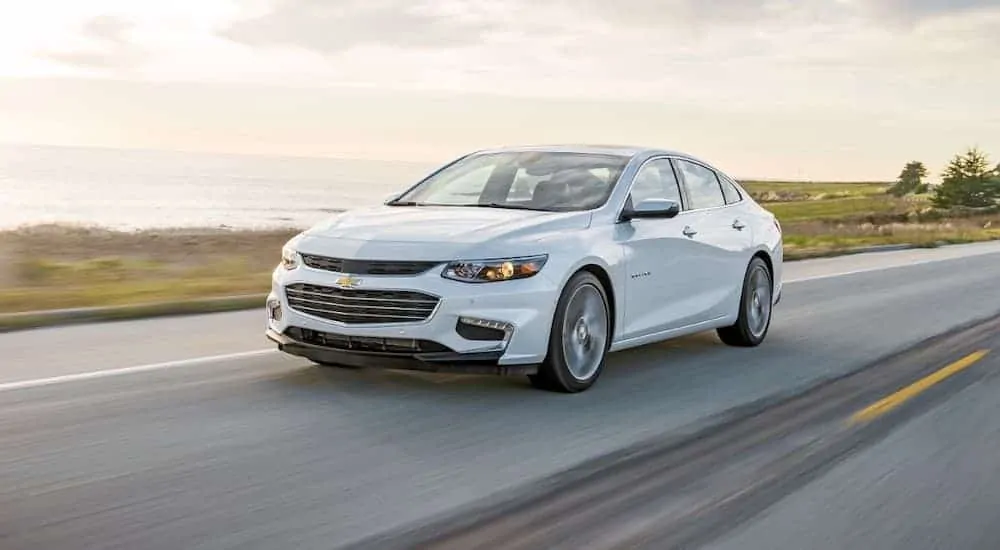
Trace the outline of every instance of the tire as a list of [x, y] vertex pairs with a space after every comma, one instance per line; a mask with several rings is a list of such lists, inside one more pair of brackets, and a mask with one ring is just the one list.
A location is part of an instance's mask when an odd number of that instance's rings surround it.
[[611, 340], [609, 305], [608, 297], [600, 281], [590, 272], [580, 271], [568, 281], [559, 298], [551, 327], [547, 356], [536, 374], [528, 376], [532, 385], [543, 390], [565, 393], [577, 393], [588, 389], [596, 382], [603, 370]]
[[755, 347], [761, 344], [767, 336], [771, 322], [773, 306], [772, 302], [773, 284], [772, 275], [766, 263], [759, 257], [755, 256], [748, 265], [744, 278], [737, 321], [733, 325], [717, 329], [717, 333], [722, 342], [728, 345], [739, 347]]

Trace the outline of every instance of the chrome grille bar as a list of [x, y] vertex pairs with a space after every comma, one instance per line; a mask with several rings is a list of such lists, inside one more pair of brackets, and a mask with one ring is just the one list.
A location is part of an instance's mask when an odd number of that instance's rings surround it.
[[432, 314], [439, 300], [434, 296], [415, 291], [399, 290], [347, 289], [312, 284], [296, 283], [285, 287], [285, 292], [290, 308], [311, 315], [347, 324], [367, 324], [417, 322], [425, 320]]
[[302, 254], [303, 263], [310, 268], [315, 269], [340, 273], [348, 273], [360, 275], [414, 276], [421, 274], [442, 263], [438, 261], [404, 261], [382, 260], [364, 260], [335, 258], [311, 254]]

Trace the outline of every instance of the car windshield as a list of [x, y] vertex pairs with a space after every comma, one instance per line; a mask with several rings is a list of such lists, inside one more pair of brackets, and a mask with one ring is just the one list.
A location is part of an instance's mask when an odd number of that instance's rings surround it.
[[544, 211], [577, 211], [595, 209], [606, 202], [628, 161], [629, 157], [617, 155], [565, 152], [498, 152], [471, 155], [459, 160], [427, 178], [415, 187], [388, 204], [400, 206], [460, 206], [525, 209]]

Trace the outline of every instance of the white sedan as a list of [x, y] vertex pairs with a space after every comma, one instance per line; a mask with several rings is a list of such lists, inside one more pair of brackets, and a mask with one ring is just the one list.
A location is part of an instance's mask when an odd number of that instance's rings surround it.
[[706, 162], [676, 151], [619, 147], [513, 147], [475, 152], [451, 162], [381, 205], [344, 212], [292, 238], [284, 248], [267, 301], [267, 335], [283, 351], [325, 365], [527, 375], [537, 388], [577, 393], [593, 385], [604, 369], [607, 353], [713, 329], [727, 345], [753, 347], [765, 340], [782, 287], [783, 241], [779, 222], [730, 177]]

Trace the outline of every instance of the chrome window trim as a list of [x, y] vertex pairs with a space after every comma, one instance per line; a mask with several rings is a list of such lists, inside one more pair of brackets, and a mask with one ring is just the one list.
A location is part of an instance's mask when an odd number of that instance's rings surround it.
[[669, 154], [656, 154], [644, 160], [635, 171], [620, 204], [617, 209], [615, 220], [620, 221], [626, 204], [631, 196], [632, 189], [635, 184], [636, 178], [641, 170], [649, 163], [656, 160], [669, 160], [680, 188], [682, 200], [682, 208], [677, 217], [692, 213], [709, 212], [732, 207], [743, 204], [746, 200], [747, 192], [737, 185], [740, 196], [740, 201], [724, 204], [719, 206], [703, 208], [689, 208], [686, 184], [674, 161], [683, 161], [700, 166], [710, 171], [716, 176], [719, 186], [719, 190], [725, 201], [725, 196], [722, 186], [722, 180], [724, 176], [736, 185], [734, 180], [708, 164], [685, 156]]
[[[719, 191], [723, 200], [723, 204], [718, 206], [703, 208], [692, 209], [691, 212], [705, 212], [717, 210], [734, 206], [742, 203], [742, 200], [732, 203], [726, 203], [724, 190], [722, 186], [722, 178], [719, 171], [703, 162], [687, 158], [679, 157], [674, 160], [684, 161], [704, 168], [713, 174], [716, 178]], [[687, 180], [683, 177], [683, 173], [678, 173], [682, 180], [682, 184], [687, 188]], [[678, 167], [677, 172], [681, 172]]]

